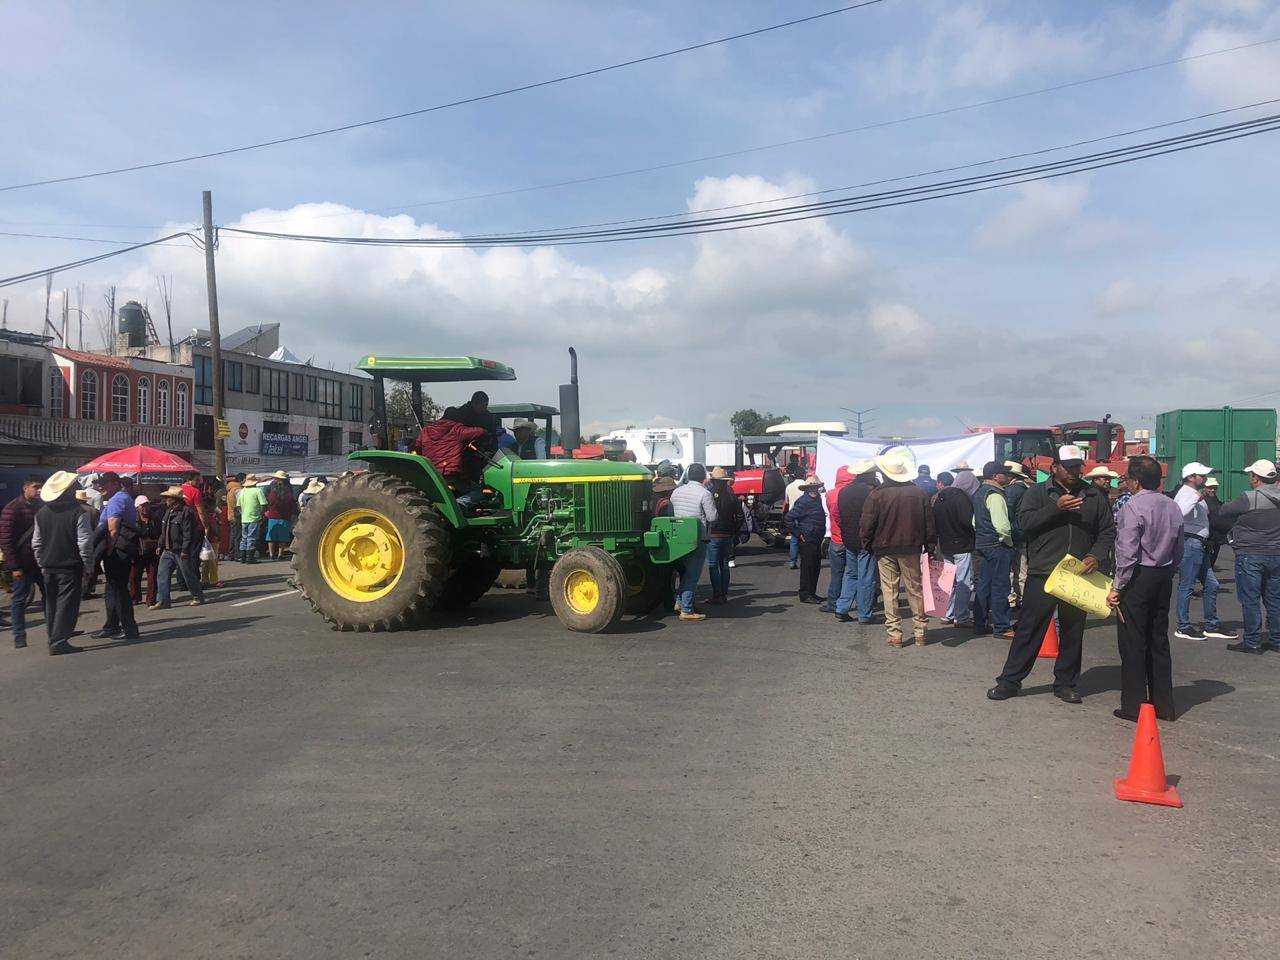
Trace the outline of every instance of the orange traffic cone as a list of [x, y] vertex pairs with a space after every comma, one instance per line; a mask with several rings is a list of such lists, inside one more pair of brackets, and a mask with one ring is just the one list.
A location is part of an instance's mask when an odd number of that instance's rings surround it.
[[1056, 659], [1059, 653], [1059, 640], [1056, 625], [1056, 620], [1051, 618], [1040, 650], [1038, 654], [1038, 658]]
[[1167, 783], [1153, 704], [1145, 703], [1140, 708], [1134, 742], [1133, 753], [1127, 777], [1113, 782], [1116, 798], [1122, 800], [1177, 807], [1183, 807], [1176, 789]]

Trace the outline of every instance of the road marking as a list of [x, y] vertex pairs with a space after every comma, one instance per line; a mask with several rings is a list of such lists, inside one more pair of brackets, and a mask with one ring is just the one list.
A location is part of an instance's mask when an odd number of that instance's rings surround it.
[[298, 593], [297, 589], [293, 589], [279, 593], [265, 596], [242, 601], [231, 604], [232, 607], [241, 607], [266, 601], [286, 597]]

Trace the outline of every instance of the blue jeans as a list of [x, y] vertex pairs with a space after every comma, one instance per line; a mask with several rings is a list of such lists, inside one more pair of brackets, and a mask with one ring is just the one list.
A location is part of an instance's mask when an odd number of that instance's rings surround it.
[[200, 581], [198, 555], [189, 555], [185, 561], [177, 554], [171, 551], [164, 551], [160, 556], [157, 575], [156, 604], [164, 607], [170, 604], [172, 574], [176, 571], [182, 584], [194, 600], [203, 600], [203, 593]]
[[976, 630], [984, 630], [989, 621], [994, 632], [998, 634], [1010, 631], [1010, 619], [1008, 599], [1013, 553], [1013, 547], [1002, 545], [978, 547], [977, 552], [982, 560], [976, 600], [974, 607], [974, 626]]
[[789, 558], [789, 563], [792, 568], [796, 567], [798, 563], [799, 549], [799, 540], [793, 533], [790, 537]]
[[856, 599], [857, 614], [859, 621], [865, 624], [871, 621], [876, 589], [879, 581], [876, 557], [868, 551], [859, 551], [854, 553], [846, 548], [843, 585], [839, 599], [835, 603], [835, 612], [848, 614], [852, 611]]
[[683, 613], [694, 613], [695, 592], [699, 582], [704, 564], [707, 558], [709, 544], [704, 541], [699, 543], [698, 548], [684, 559], [681, 570], [679, 591], [679, 603]]
[[1179, 569], [1179, 579], [1177, 595], [1177, 629], [1183, 632], [1191, 627], [1190, 605], [1194, 584], [1198, 580], [1204, 584], [1203, 595], [1204, 629], [1215, 630], [1220, 627], [1216, 606], [1219, 583], [1210, 565], [1210, 555], [1205, 543], [1193, 537], [1184, 537], [1184, 554]]
[[21, 578], [14, 577], [13, 581], [11, 611], [12, 634], [15, 642], [26, 642], [26, 627], [25, 618], [26, 606], [35, 580], [41, 580], [42, 585], [41, 575], [39, 571], [24, 570]]
[[706, 556], [712, 588], [713, 595], [722, 598], [727, 597], [730, 581], [730, 570], [728, 565], [733, 556], [733, 541], [731, 537], [709, 539]]
[[[1244, 629], [1243, 643], [1252, 648], [1263, 646], [1280, 647], [1280, 555], [1245, 555], [1237, 554], [1235, 558], [1236, 590], [1242, 608]], [[1269, 632], [1269, 643], [1263, 644], [1263, 608], [1264, 604]]]
[[973, 615], [971, 601], [973, 586], [972, 552], [944, 555], [944, 561], [953, 563], [956, 568], [955, 580], [946, 616], [953, 621], [963, 623], [971, 621]]
[[839, 599], [844, 591], [844, 578], [846, 567], [847, 552], [844, 546], [833, 541], [829, 546], [828, 560], [830, 576], [826, 598], [826, 605], [834, 610], [837, 606]]
[[261, 521], [247, 521], [242, 523], [241, 532], [240, 549], [247, 556], [256, 552], [258, 545], [258, 536], [261, 525]]

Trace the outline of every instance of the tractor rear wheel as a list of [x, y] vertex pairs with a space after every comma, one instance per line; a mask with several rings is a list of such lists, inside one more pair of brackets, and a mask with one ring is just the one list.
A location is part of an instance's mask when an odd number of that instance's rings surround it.
[[435, 606], [436, 611], [460, 611], [481, 598], [493, 586], [502, 570], [501, 565], [490, 559], [473, 556], [462, 559], [453, 569]]
[[571, 630], [588, 633], [606, 632], [616, 626], [624, 612], [628, 592], [626, 578], [620, 564], [612, 555], [597, 547], [578, 547], [570, 550], [556, 561], [550, 574], [550, 597], [553, 608], [560, 621]]
[[417, 625], [438, 599], [448, 578], [452, 548], [449, 526], [432, 503], [414, 486], [386, 473], [364, 473], [341, 478], [316, 495], [299, 517], [295, 535], [293, 567], [300, 592], [317, 612], [341, 631], [393, 630]]

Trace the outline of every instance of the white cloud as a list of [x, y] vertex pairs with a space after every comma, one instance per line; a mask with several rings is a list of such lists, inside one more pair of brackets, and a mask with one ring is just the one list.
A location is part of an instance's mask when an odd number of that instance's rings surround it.
[[873, 339], [883, 357], [891, 359], [926, 356], [936, 349], [935, 339], [936, 329], [910, 306], [899, 303], [875, 305], [870, 311], [868, 317], [868, 327]]
[[928, 98], [960, 88], [982, 90], [993, 89], [1025, 75], [1076, 68], [1094, 60], [1098, 40], [1088, 31], [1057, 26], [1048, 22], [1018, 23], [991, 18], [982, 4], [966, 3], [939, 7], [930, 17], [931, 27], [926, 39], [897, 47], [884, 57], [858, 69], [860, 83], [868, 92], [886, 99], [906, 95]]
[[1109, 284], [1095, 300], [1095, 310], [1103, 316], [1110, 317], [1140, 312], [1149, 309], [1155, 302], [1155, 296], [1153, 291], [1129, 279], [1118, 279]]
[[1039, 237], [1051, 231], [1059, 233], [1065, 226], [1074, 226], [1081, 214], [1089, 187], [1084, 181], [1041, 181], [1022, 184], [1017, 187], [1018, 197], [1009, 203], [979, 227], [975, 239], [980, 248], [993, 249], [1014, 246]]

